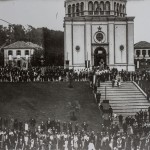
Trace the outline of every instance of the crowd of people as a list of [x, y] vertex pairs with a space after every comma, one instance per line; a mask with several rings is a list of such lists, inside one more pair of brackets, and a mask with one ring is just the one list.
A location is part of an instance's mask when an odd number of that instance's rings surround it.
[[7, 67], [1, 67], [0, 70], [0, 82], [35, 82], [42, 81], [40, 82], [61, 81], [67, 81], [69, 77], [69, 74], [72, 74], [75, 81], [87, 81], [88, 79], [88, 73], [87, 69], [78, 70], [72, 71], [74, 70], [68, 70], [61, 67], [52, 66], [46, 67], [32, 67], [26, 70], [19, 68], [15, 67], [11, 67], [5, 66]]
[[150, 118], [148, 119], [146, 114], [150, 113], [150, 106], [147, 113], [147, 110], [138, 112], [135, 116], [129, 116], [125, 118], [121, 117], [121, 115], [118, 116], [120, 122], [111, 122], [111, 124], [107, 126], [104, 124], [99, 124], [100, 128], [98, 132], [96, 132], [93, 130], [89, 130], [90, 128], [88, 123], [84, 122], [82, 124], [69, 122], [62, 122], [58, 120], [48, 118], [48, 120], [44, 122], [41, 122], [41, 124], [37, 124], [35, 119], [31, 118], [28, 122], [22, 122], [16, 119], [0, 118], [0, 149], [3, 150], [150, 150]]
[[[54, 119], [52, 120], [49, 118], [46, 122], [42, 122], [38, 125], [36, 120], [32, 118], [26, 122], [23, 122], [17, 119], [0, 118], [0, 150], [150, 150], [150, 106], [148, 110], [138, 112], [135, 116], [129, 116], [125, 118], [121, 115], [118, 116], [118, 122], [113, 122], [116, 116], [114, 116], [112, 108], [109, 109], [110, 116], [109, 125], [104, 123], [99, 125], [100, 129], [97, 133], [93, 130], [89, 130], [89, 125], [85, 122], [81, 124], [69, 122], [63, 122]], [[99, 85], [100, 82], [111, 81], [116, 78], [117, 75], [119, 75], [123, 81], [146, 80], [150, 80], [150, 75], [145, 72], [135, 72], [119, 71], [114, 68], [112, 70], [108, 69], [103, 70], [99, 70], [99, 68], [94, 68], [91, 70], [84, 69], [80, 70], [67, 70], [60, 67], [32, 67], [27, 70], [23, 70], [19, 68], [11, 68], [7, 67], [0, 68], [0, 82], [34, 82], [39, 81], [43, 82], [47, 81], [67, 81], [70, 76], [74, 81], [86, 81], [90, 80], [92, 83], [94, 79], [92, 75], [96, 75], [95, 77]], [[101, 95], [99, 94], [97, 98], [99, 101], [96, 103], [100, 103], [100, 100]]]
[[150, 73], [145, 71], [136, 71], [132, 72], [134, 71], [131, 72], [123, 70], [119, 71], [115, 68], [111, 69], [99, 70], [99, 68], [94, 68], [96, 69], [93, 69], [95, 75], [97, 75], [100, 79], [101, 82], [108, 81], [110, 80], [111, 82], [114, 78], [115, 80], [117, 75], [120, 76], [122, 81], [129, 81], [144, 80], [149, 80], [150, 82]]
[[115, 79], [117, 75], [119, 75], [123, 81], [145, 80], [150, 80], [150, 75], [149, 73], [144, 71], [142, 72], [130, 72], [122, 70], [123, 71], [118, 71], [118, 70], [114, 68], [112, 69], [107, 68], [107, 69], [100, 70], [99, 67], [94, 67], [91, 69], [86, 69], [88, 68], [83, 69], [79, 69], [75, 70], [71, 69], [65, 69], [62, 67], [57, 66], [37, 67], [31, 67], [25, 70], [25, 69], [14, 67], [4, 66], [6, 67], [0, 67], [0, 82], [31, 82], [42, 81], [40, 82], [49, 81], [68, 81], [69, 75], [70, 73], [72, 76], [74, 81], [89, 81], [93, 80], [93, 75], [96, 75], [98, 79], [102, 82], [110, 80]]

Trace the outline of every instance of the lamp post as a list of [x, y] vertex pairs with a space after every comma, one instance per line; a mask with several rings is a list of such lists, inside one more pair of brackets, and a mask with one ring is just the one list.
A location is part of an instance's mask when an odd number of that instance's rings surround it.
[[42, 54], [40, 58], [41, 66], [45, 65], [44, 64], [44, 56]]

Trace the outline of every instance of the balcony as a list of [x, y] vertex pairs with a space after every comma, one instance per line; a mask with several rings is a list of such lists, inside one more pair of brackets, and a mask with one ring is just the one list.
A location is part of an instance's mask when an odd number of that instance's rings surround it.
[[124, 17], [126, 16], [126, 14], [113, 11], [80, 11], [82, 12], [77, 12], [66, 14], [66, 17], [75, 17], [88, 15], [91, 16], [111, 16], [109, 15], [113, 16]]

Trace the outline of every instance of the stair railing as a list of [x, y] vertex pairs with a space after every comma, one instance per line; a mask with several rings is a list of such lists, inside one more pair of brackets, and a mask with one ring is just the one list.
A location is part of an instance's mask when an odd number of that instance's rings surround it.
[[141, 89], [147, 94], [147, 100], [150, 101], [150, 87], [149, 86], [150, 82], [146, 80], [137, 80], [136, 82]]

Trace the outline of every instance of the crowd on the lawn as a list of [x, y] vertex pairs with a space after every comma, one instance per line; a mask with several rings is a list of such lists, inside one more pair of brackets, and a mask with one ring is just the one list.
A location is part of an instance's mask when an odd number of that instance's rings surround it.
[[[110, 106], [109, 113], [109, 118], [105, 123], [105, 118], [103, 118], [104, 122], [98, 126], [101, 127], [97, 133], [89, 128], [89, 124], [83, 121], [83, 124], [68, 122], [62, 122], [59, 120], [51, 119], [49, 118], [46, 122], [42, 122], [38, 125], [36, 119], [31, 119], [27, 121], [21, 121], [17, 119], [9, 118], [0, 118], [0, 149], [3, 150], [150, 150], [150, 107], [146, 110], [142, 110], [139, 112], [137, 112], [135, 116], [128, 116], [124, 118], [120, 115], [116, 116], [113, 112], [113, 110]], [[60, 67], [33, 67], [26, 70], [19, 68], [10, 68], [8, 66], [0, 68], [0, 82], [37, 82], [66, 81], [70, 79], [77, 81], [91, 81], [92, 85], [94, 80], [93, 76], [96, 75], [96, 79], [98, 83], [103, 82], [110, 80], [111, 81], [115, 80], [118, 75], [121, 80], [125, 81], [144, 80], [150, 80], [150, 76], [149, 73], [143, 72], [135, 72], [119, 71], [115, 68], [111, 69], [106, 69], [100, 70], [99, 68], [75, 70], [70, 70], [64, 69]], [[118, 123], [112, 121], [117, 117], [119, 119]], [[103, 108], [100, 104], [100, 109], [103, 115]]]
[[112, 121], [115, 114], [110, 115], [110, 124], [100, 124], [99, 126], [100, 128], [98, 132], [90, 129], [90, 124], [83, 122], [82, 124], [69, 122], [62, 122], [58, 120], [48, 118], [48, 120], [39, 124], [38, 124], [36, 120], [32, 118], [29, 120], [24, 122], [17, 119], [9, 118], [11, 119], [5, 118], [0, 118], [0, 149], [3, 150], [149, 150], [150, 146], [150, 120], [149, 116], [150, 112], [150, 106], [149, 109], [144, 111], [137, 112], [136, 116], [129, 116], [125, 118], [119, 114], [119, 123]]

